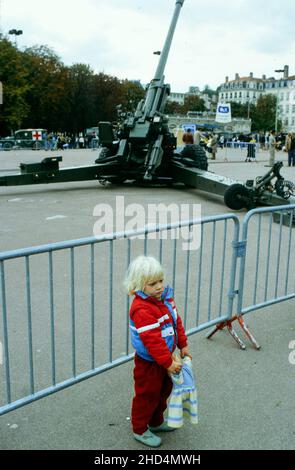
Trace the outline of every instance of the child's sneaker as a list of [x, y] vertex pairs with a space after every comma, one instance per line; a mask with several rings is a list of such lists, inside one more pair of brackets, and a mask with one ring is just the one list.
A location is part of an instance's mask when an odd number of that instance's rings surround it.
[[169, 432], [174, 431], [177, 429], [172, 427], [169, 427], [165, 420], [162, 424], [156, 427], [149, 426], [149, 429], [154, 432]]
[[141, 435], [134, 433], [133, 434], [135, 439], [145, 445], [152, 447], [158, 447], [160, 446], [162, 442], [160, 438], [157, 436], [156, 436], [148, 429], [146, 432]]

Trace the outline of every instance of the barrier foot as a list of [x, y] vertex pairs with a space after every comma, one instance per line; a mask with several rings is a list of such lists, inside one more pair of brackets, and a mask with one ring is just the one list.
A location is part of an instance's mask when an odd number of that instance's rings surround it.
[[235, 317], [231, 320], [222, 322], [216, 325], [216, 327], [207, 335], [207, 339], [210, 339], [217, 331], [222, 330], [223, 330], [226, 326], [228, 330], [233, 339], [235, 340], [241, 349], [245, 350], [246, 348], [245, 344], [244, 344], [235, 331], [232, 326], [232, 322], [238, 318], [236, 317]]
[[225, 327], [227, 322], [222, 322], [217, 325], [216, 326], [212, 332], [211, 332], [207, 335], [207, 339], [210, 339], [217, 331], [221, 330]]
[[244, 344], [235, 331], [232, 327], [232, 322], [230, 321], [231, 322], [227, 322], [227, 328], [230, 334], [234, 340], [235, 340], [242, 350], [245, 350], [246, 348], [245, 344]]
[[257, 350], [258, 350], [261, 348], [260, 346], [254, 337], [245, 323], [243, 317], [241, 316], [237, 316], [237, 319], [241, 327], [250, 341]]

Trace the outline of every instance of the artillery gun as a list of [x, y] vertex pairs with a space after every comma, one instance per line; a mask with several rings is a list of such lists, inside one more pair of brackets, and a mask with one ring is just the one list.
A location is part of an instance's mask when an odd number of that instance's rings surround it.
[[223, 196], [226, 204], [229, 208], [236, 210], [244, 208], [248, 209], [260, 205], [275, 205], [286, 204], [286, 200], [294, 195], [294, 186], [280, 175], [281, 162], [275, 164], [267, 174], [262, 177], [258, 177], [255, 181], [240, 182], [214, 174], [208, 170], [206, 153], [202, 147], [197, 145], [186, 145], [182, 151], [177, 151], [177, 144], [175, 136], [169, 131], [168, 118], [164, 113], [165, 104], [170, 92], [170, 86], [164, 83], [164, 72], [177, 22], [184, 0], [176, 0], [173, 16], [154, 77], [147, 88], [145, 99], [140, 101], [135, 112], [126, 116], [116, 136], [110, 122], [102, 122], [98, 123], [100, 144], [99, 153], [94, 165], [59, 169], [59, 163], [63, 157], [46, 158], [39, 163], [20, 164], [21, 173], [0, 176], [0, 186], [52, 183], [91, 180], [97, 180], [103, 184], [111, 183], [120, 184], [131, 180], [138, 184], [151, 186], [160, 184], [169, 185], [181, 182], [188, 186]]

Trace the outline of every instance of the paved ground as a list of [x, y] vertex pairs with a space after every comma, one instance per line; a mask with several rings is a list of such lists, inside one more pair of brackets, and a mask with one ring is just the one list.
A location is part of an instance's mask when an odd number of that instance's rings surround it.
[[[209, 342], [202, 332], [190, 338], [190, 345], [194, 358], [194, 365], [199, 386], [200, 422], [198, 426], [187, 424], [180, 430], [163, 437], [163, 450], [234, 449], [293, 449], [295, 436], [294, 409], [295, 366], [288, 362], [290, 340], [295, 340], [294, 308], [292, 300], [251, 314], [247, 318], [247, 322], [262, 346], [261, 351], [256, 351], [249, 346], [246, 351], [240, 351], [226, 332], [220, 332]], [[132, 396], [132, 362], [1, 417], [0, 422], [0, 449], [144, 449], [141, 445], [132, 439], [130, 431], [130, 404]], [[128, 203], [132, 202], [143, 203], [159, 201], [166, 203], [201, 203], [203, 215], [223, 214], [228, 211], [220, 197], [193, 190], [160, 188], [153, 189], [109, 186], [103, 189], [97, 182], [72, 183], [21, 187], [0, 188], [0, 251], [70, 239], [91, 236], [95, 219], [92, 212], [97, 203], [107, 202], [114, 207], [116, 194], [124, 195]], [[257, 157], [258, 163], [245, 163], [245, 151], [228, 149], [218, 152], [217, 161], [210, 164], [210, 170], [242, 181], [265, 173], [268, 156], [267, 152], [260, 152]], [[44, 152], [13, 151], [0, 153], [0, 172], [16, 169], [20, 161], [32, 161], [48, 155]], [[75, 150], [63, 152], [64, 166], [93, 163], [96, 152]], [[295, 182], [295, 168], [284, 168], [282, 172], [285, 177]], [[23, 296], [20, 286], [15, 286], [15, 298]], [[277, 157], [286, 161], [286, 154], [280, 152]]]

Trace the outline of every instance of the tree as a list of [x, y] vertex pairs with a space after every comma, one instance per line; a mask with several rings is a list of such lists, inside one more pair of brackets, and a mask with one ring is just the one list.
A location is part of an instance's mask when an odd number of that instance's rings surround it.
[[101, 120], [104, 121], [115, 121], [117, 118], [117, 110], [116, 106], [122, 103], [122, 83], [115, 77], [110, 76], [103, 73], [94, 76], [94, 90], [95, 98], [96, 118], [97, 122]]
[[134, 112], [136, 108], [138, 103], [145, 97], [145, 90], [139, 82], [134, 82], [127, 80], [123, 80], [121, 86], [121, 91], [122, 99], [121, 103], [124, 110], [128, 112]]
[[266, 95], [262, 96], [258, 99], [257, 104], [255, 108], [251, 114], [252, 124], [252, 131], [261, 131], [265, 132], [275, 128], [276, 114], [277, 98], [271, 94]]
[[27, 70], [23, 68], [22, 59], [22, 55], [12, 43], [8, 39], [4, 38], [0, 40], [0, 79], [3, 84], [3, 105], [1, 105], [0, 122], [1, 135], [7, 135], [21, 126], [24, 120], [29, 113], [29, 106], [26, 100], [27, 94], [30, 88], [30, 84], [27, 79]]
[[242, 104], [235, 102], [231, 102], [231, 113], [233, 118], [248, 118], [248, 114], [249, 116], [251, 112], [251, 106], [253, 111], [253, 105], [249, 104]]
[[94, 73], [90, 66], [88, 65], [78, 63], [71, 66], [68, 70], [68, 89], [67, 93], [66, 106], [69, 110], [67, 122], [65, 129], [76, 134], [77, 133], [82, 131], [88, 127], [94, 126], [96, 124], [95, 113], [95, 98]]
[[185, 97], [184, 104], [182, 107], [182, 113], [185, 114], [189, 111], [205, 111], [206, 109], [204, 100], [198, 96], [194, 95], [188, 95]]
[[30, 111], [24, 122], [24, 127], [40, 127], [52, 129], [58, 129], [61, 119], [61, 111], [63, 108], [64, 97], [66, 88], [66, 82], [67, 72], [65, 67], [57, 55], [50, 49], [46, 46], [35, 46], [30, 48], [25, 49], [22, 59], [24, 69], [27, 71], [27, 78], [29, 87], [26, 98]]
[[176, 101], [167, 101], [166, 104], [165, 109], [165, 113], [168, 114], [172, 115], [175, 114], [182, 114], [182, 105], [181, 105]]

